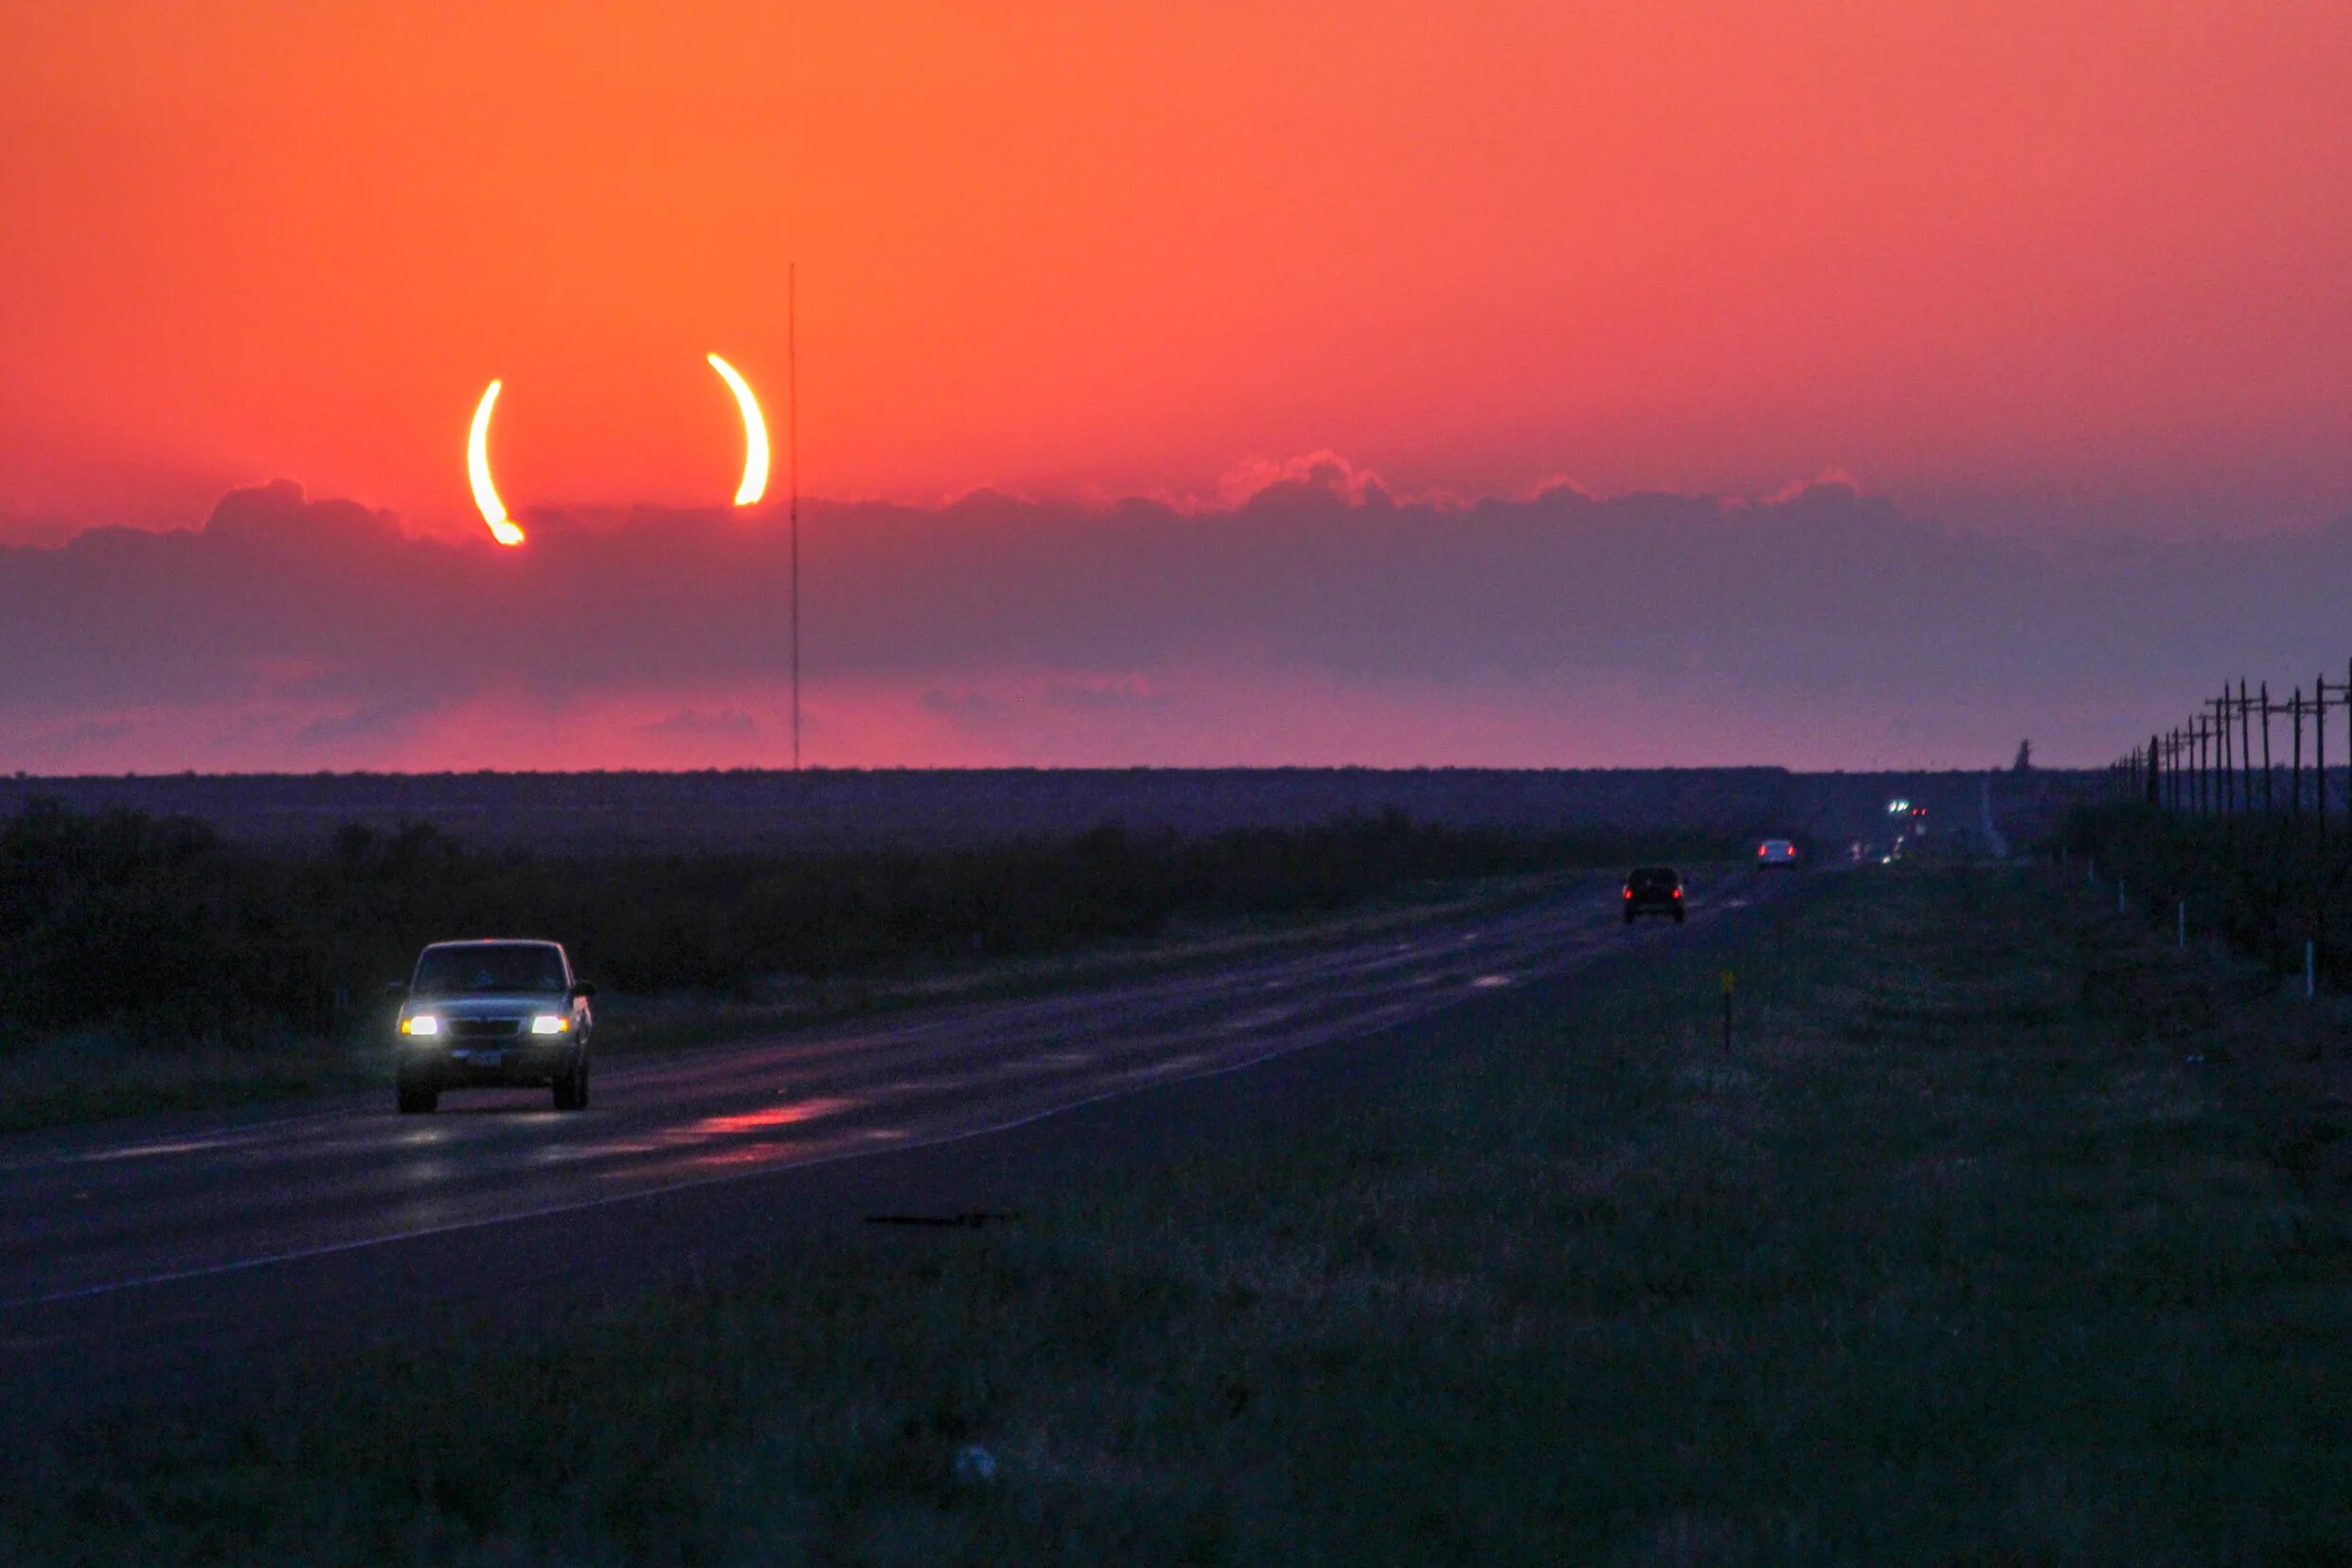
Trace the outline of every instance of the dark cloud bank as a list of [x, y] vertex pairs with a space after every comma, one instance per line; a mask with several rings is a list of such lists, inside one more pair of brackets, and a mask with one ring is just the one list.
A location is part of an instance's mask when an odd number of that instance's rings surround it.
[[[1279, 483], [1227, 509], [1185, 513], [1140, 500], [1099, 510], [981, 493], [942, 508], [814, 504], [803, 513], [807, 662], [830, 681], [900, 687], [939, 722], [984, 716], [991, 676], [1025, 678], [1063, 725], [1152, 714], [1168, 673], [1207, 670], [1280, 688], [1409, 689], [1424, 700], [1527, 704], [1589, 687], [1653, 696], [1694, 713], [1783, 714], [1815, 728], [1853, 714], [1854, 729], [1760, 761], [1853, 762], [1890, 714], [1927, 729], [1917, 759], [1981, 764], [2027, 733], [2052, 757], [2090, 762], [2182, 710], [2226, 674], [2341, 676], [2352, 640], [2352, 523], [2271, 542], [2121, 548], [2061, 564], [2019, 545], [1951, 532], [1843, 487], [1823, 486], [1756, 506], [1666, 494], [1594, 499], [1568, 489], [1459, 507], [1403, 504], [1335, 468]], [[279, 484], [230, 493], [199, 529], [168, 532], [96, 527], [58, 546], [0, 549], [0, 739], [116, 723], [121, 712], [277, 704], [303, 712], [301, 742], [326, 747], [499, 690], [537, 701], [675, 691], [678, 733], [737, 734], [747, 722], [712, 690], [772, 679], [784, 664], [786, 561], [781, 510], [536, 517], [524, 550], [411, 537], [389, 516]], [[1313, 713], [1268, 713], [1265, 722], [1311, 727]]]

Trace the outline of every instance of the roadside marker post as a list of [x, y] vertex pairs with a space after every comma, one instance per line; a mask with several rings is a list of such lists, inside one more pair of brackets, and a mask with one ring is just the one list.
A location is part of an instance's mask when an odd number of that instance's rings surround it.
[[2128, 907], [2125, 880], [2119, 878], [2117, 885], [2116, 905], [2118, 915], [2124, 915], [2128, 913]]
[[1733, 1010], [1736, 981], [1735, 971], [1729, 969], [1721, 971], [1722, 1022], [1722, 1048], [1727, 1053], [1731, 1052], [1733, 1041]]
[[2177, 946], [2182, 952], [2186, 950], [2186, 900], [2181, 900], [2178, 906], [2178, 926]]
[[2307, 939], [2306, 945], [2305, 989], [2307, 1000], [2315, 998], [2315, 941]]

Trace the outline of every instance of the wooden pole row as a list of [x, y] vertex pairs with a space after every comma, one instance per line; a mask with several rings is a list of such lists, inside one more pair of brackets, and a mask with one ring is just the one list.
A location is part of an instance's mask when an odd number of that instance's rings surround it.
[[[2258, 687], [2242, 679], [2204, 702], [2184, 724], [2152, 737], [2145, 749], [2136, 746], [2109, 769], [2111, 793], [2177, 812], [2229, 818], [2254, 813], [2277, 814], [2281, 808], [2274, 725], [2281, 719], [2287, 722], [2289, 745], [2284, 811], [2298, 821], [2305, 812], [2307, 770], [2311, 813], [2324, 835], [2330, 806], [2331, 779], [2326, 733], [2328, 709], [2340, 708], [2347, 714], [2347, 744], [2352, 746], [2352, 664], [2348, 664], [2346, 680], [2336, 684], [2318, 676], [2308, 693], [2298, 685], [2284, 701], [2272, 698], [2266, 680]], [[2306, 767], [2304, 739], [2307, 722], [2312, 740], [2309, 766]], [[2343, 763], [2343, 775], [2352, 780], [2352, 754]], [[2256, 717], [2261, 721], [2258, 749], [2254, 729]]]

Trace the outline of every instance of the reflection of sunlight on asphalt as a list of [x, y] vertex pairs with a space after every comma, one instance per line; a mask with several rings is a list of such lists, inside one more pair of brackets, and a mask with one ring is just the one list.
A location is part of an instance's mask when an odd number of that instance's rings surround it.
[[655, 1171], [782, 1160], [808, 1153], [822, 1145], [823, 1140], [760, 1138], [758, 1134], [811, 1122], [864, 1104], [858, 1097], [829, 1096], [777, 1104], [756, 1111], [706, 1117], [688, 1126], [658, 1131], [647, 1136], [581, 1148], [579, 1155], [652, 1154], [669, 1153], [679, 1157], [615, 1168], [602, 1174], [627, 1180]]
[[80, 1163], [98, 1163], [114, 1161], [141, 1159], [172, 1154], [193, 1152], [226, 1147], [240, 1140], [232, 1138], [205, 1138], [180, 1142], [143, 1145], [91, 1152], [74, 1157]]
[[815, 1146], [780, 1142], [708, 1150], [673, 1163], [673, 1167], [704, 1168], [766, 1163], [807, 1152]]
[[836, 1097], [815, 1099], [772, 1107], [756, 1112], [706, 1118], [680, 1133], [668, 1134], [672, 1138], [715, 1137], [753, 1131], [807, 1121], [861, 1103], [854, 1098]]

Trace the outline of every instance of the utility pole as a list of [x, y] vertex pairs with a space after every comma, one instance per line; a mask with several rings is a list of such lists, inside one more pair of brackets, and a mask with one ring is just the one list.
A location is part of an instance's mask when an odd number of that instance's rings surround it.
[[802, 763], [800, 571], [799, 528], [799, 494], [797, 466], [796, 261], [788, 263], [788, 504], [790, 544], [792, 752], [793, 772], [799, 773]]
[[2203, 756], [2202, 762], [2204, 809], [2207, 815], [2218, 817], [2221, 811], [2220, 782], [2218, 772], [2218, 742], [2214, 731], [2212, 703], [2209, 699], [2197, 718]]
[[2231, 701], [2226, 682], [2220, 696], [2207, 703], [2214, 709], [2218, 801], [2220, 815], [2227, 817], [2235, 808], [2234, 764], [2231, 753], [2229, 713]]
[[2221, 810], [2218, 766], [2219, 749], [2212, 720], [2207, 716], [2201, 715], [2199, 721], [2204, 753], [2204, 806], [2207, 816], [2218, 818]]
[[2252, 702], [2248, 682], [2241, 676], [2237, 704], [2239, 738], [2239, 796], [2241, 812], [2251, 815], [2254, 808], [2252, 778], [2253, 753], [2251, 728]]
[[2189, 808], [2192, 814], [2201, 816], [2203, 809], [2202, 771], [2203, 767], [2202, 750], [2198, 716], [2192, 715], [2186, 729], [2186, 743], [2190, 754]]
[[2263, 775], [2263, 808], [2266, 814], [2275, 815], [2275, 807], [2272, 747], [2272, 706], [2265, 680], [2261, 685], [2259, 699], [2261, 711], [2264, 721], [2262, 739]]
[[[2328, 790], [2328, 768], [2324, 740], [2316, 743], [2315, 782], [2324, 801]], [[2352, 680], [2338, 686], [2338, 704], [2346, 710], [2347, 731], [2352, 731]], [[2352, 789], [2348, 789], [2346, 806], [2347, 817], [2352, 819]], [[2352, 787], [2352, 757], [2347, 757], [2347, 785]], [[2352, 754], [2352, 734], [2347, 734], [2347, 752]]]
[[2302, 813], [2302, 765], [2303, 701], [2299, 685], [2292, 694], [2290, 708], [2292, 741], [2290, 781], [2290, 819], [2299, 823]]
[[2326, 837], [2327, 804], [2325, 735], [2326, 684], [2324, 677], [2316, 682], [2313, 704], [2314, 740], [2315, 820], [2321, 850], [2324, 854]]
[[2215, 751], [2209, 723], [2203, 713], [2193, 716], [2192, 723], [2198, 753], [2198, 808], [2200, 816], [2213, 816], [2218, 812], [2218, 780], [2214, 777], [2213, 761]]
[[2223, 687], [2225, 708], [2222, 722], [2226, 732], [2230, 775], [2227, 787], [2233, 815], [2241, 815], [2247, 811], [2246, 785], [2250, 778], [2243, 745], [2239, 742], [2241, 706], [2232, 695], [2226, 681]]

